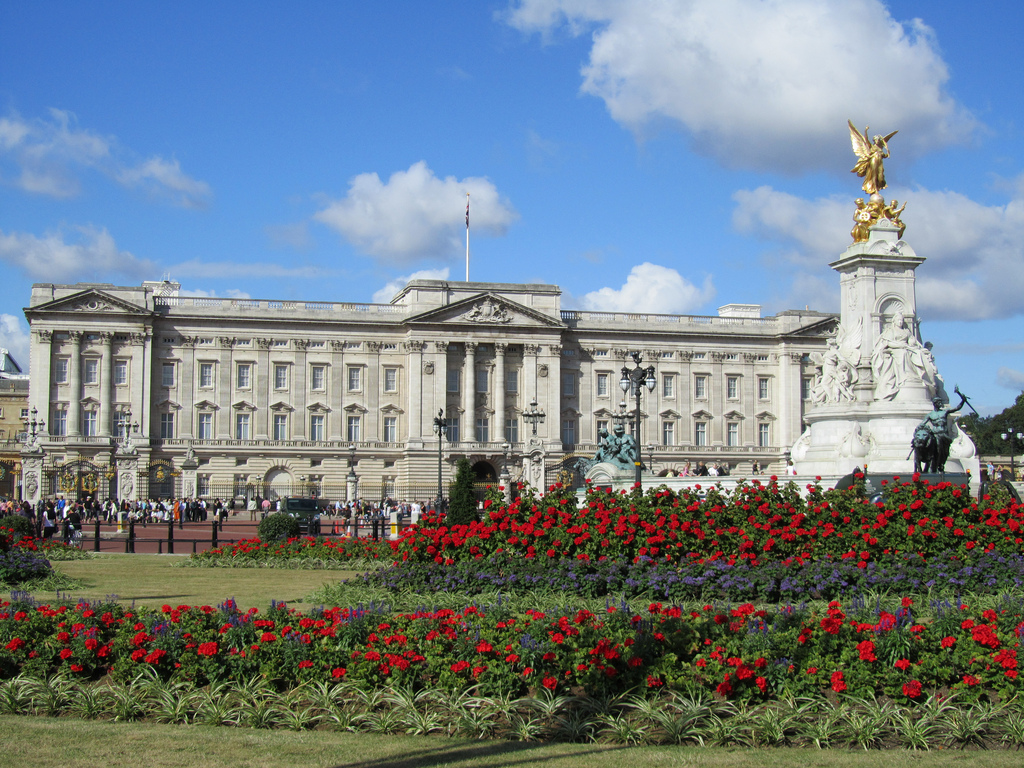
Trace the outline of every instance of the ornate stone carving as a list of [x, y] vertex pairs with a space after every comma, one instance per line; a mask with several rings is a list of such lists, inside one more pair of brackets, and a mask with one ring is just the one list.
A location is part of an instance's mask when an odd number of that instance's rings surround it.
[[896, 312], [889, 323], [876, 340], [871, 358], [872, 373], [875, 381], [875, 399], [894, 399], [902, 387], [909, 383], [923, 382], [929, 373], [925, 355], [927, 350], [906, 325], [902, 312]]
[[857, 365], [862, 336], [862, 322], [858, 322], [847, 327], [840, 326], [834, 338], [828, 338], [825, 353], [811, 352], [810, 358], [815, 368], [815, 377], [810, 392], [812, 401], [818, 404], [836, 403], [855, 400], [853, 387], [859, 379]]
[[236, 339], [232, 337], [222, 336], [217, 339], [222, 346], [230, 348], [234, 346], [236, 342]]
[[266, 350], [270, 348], [273, 342], [274, 341], [270, 338], [261, 337], [263, 338], [256, 338], [255, 340], [258, 348], [262, 350]]
[[417, 353], [421, 353], [425, 346], [425, 342], [418, 340], [411, 340], [406, 343], [406, 349], [411, 352]]
[[308, 349], [310, 342], [308, 339], [293, 339], [292, 342], [296, 349], [304, 351]]
[[489, 297], [485, 297], [483, 300], [475, 304], [471, 310], [465, 315], [465, 319], [479, 323], [506, 323], [511, 322], [512, 316], [507, 307]]
[[379, 341], [367, 341], [366, 344], [368, 350], [372, 353], [379, 353], [383, 347], [383, 343]]
[[505, 355], [508, 349], [509, 345], [504, 342], [496, 342], [494, 345], [494, 350], [496, 355]]
[[179, 338], [181, 345], [191, 347], [195, 347], [198, 343], [200, 339], [198, 336], [190, 336], [182, 334]]
[[25, 485], [29, 498], [34, 498], [38, 489], [38, 476], [33, 472], [29, 472], [25, 478]]
[[78, 311], [97, 312], [109, 310], [115, 308], [107, 301], [103, 300], [97, 296], [91, 296], [74, 303], [69, 308], [73, 311]]
[[449, 342], [443, 341], [436, 341], [435, 344], [435, 348], [438, 353], [444, 354], [448, 351]]
[[432, 375], [434, 372], [435, 365], [433, 361], [426, 361], [423, 365], [423, 373], [426, 375]]
[[104, 331], [99, 334], [99, 340], [105, 345], [110, 345], [114, 338], [114, 333], [108, 331]]
[[147, 337], [146, 334], [138, 333], [132, 333], [128, 335], [129, 344], [135, 346], [140, 346], [144, 344]]
[[129, 497], [133, 494], [134, 483], [132, 473], [125, 472], [120, 475], [119, 484], [119, 495], [123, 498]]
[[531, 355], [535, 356], [539, 354], [540, 350], [540, 346], [535, 344], [523, 344], [523, 351], [524, 355]]
[[80, 344], [84, 336], [84, 332], [77, 330], [73, 330], [68, 332], [68, 339], [74, 344]]
[[475, 352], [480, 345], [476, 342], [464, 342], [464, 349], [467, 354], [471, 352]]
[[537, 370], [537, 375], [542, 378], [546, 378], [548, 375], [549, 369], [547, 364], [539, 364]]
[[332, 340], [330, 343], [330, 347], [333, 352], [342, 352], [345, 348], [345, 342], [338, 340]]
[[53, 332], [50, 330], [40, 330], [35, 332], [40, 343], [44, 343], [48, 344], [52, 342]]

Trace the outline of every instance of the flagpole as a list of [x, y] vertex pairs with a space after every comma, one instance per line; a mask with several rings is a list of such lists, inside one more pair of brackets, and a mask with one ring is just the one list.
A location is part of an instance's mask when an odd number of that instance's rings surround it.
[[467, 199], [466, 212], [466, 282], [469, 283], [470, 246], [469, 238], [470, 234], [470, 193], [466, 192]]

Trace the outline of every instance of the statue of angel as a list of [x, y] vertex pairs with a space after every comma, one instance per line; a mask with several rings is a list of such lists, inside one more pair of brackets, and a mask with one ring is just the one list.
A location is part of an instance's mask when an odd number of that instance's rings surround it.
[[899, 131], [895, 131], [883, 137], [878, 135], [869, 140], [867, 126], [862, 136], [854, 126], [852, 121], [848, 120], [853, 151], [858, 158], [856, 165], [851, 171], [864, 179], [862, 187], [864, 191], [870, 195], [874, 195], [886, 187], [883, 164], [883, 159], [890, 157], [887, 142]]

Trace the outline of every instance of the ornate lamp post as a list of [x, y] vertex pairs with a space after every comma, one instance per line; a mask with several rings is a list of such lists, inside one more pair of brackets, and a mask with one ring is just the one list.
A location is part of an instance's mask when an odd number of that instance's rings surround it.
[[355, 472], [355, 465], [356, 445], [354, 441], [349, 445], [348, 454], [348, 472], [346, 480], [346, 493], [348, 502], [353, 502], [357, 501], [358, 479]]
[[642, 355], [638, 352], [633, 352], [631, 356], [635, 364], [634, 368], [630, 369], [624, 365], [621, 370], [620, 387], [624, 393], [633, 392], [636, 401], [635, 414], [635, 437], [637, 448], [637, 459], [635, 463], [635, 482], [640, 484], [642, 462], [640, 458], [641, 432], [641, 399], [644, 386], [652, 393], [656, 385], [655, 371], [652, 364], [645, 368], [641, 367]]
[[132, 414], [130, 410], [122, 413], [118, 423], [118, 440], [121, 450], [127, 451], [131, 443], [133, 433], [137, 433], [139, 429], [138, 421], [132, 422]]
[[504, 490], [503, 496], [506, 503], [510, 503], [512, 497], [510, 485], [511, 483], [511, 478], [509, 470], [509, 461], [512, 445], [506, 440], [502, 446], [503, 460], [502, 471], [500, 477], [500, 482]]
[[530, 409], [523, 411], [523, 419], [532, 424], [532, 434], [535, 438], [537, 434], [537, 427], [539, 423], [543, 423], [545, 419], [545, 414], [543, 410], [538, 409], [538, 404], [535, 396], [530, 405]]
[[38, 411], [34, 406], [30, 413], [31, 418], [25, 420], [25, 427], [28, 434], [28, 443], [34, 444], [38, 436], [44, 432], [45, 424], [43, 420], [37, 419]]
[[1011, 481], [1016, 481], [1015, 460], [1015, 455], [1019, 441], [1024, 440], [1024, 435], [1021, 431], [1014, 427], [1008, 426], [1005, 431], [1001, 433], [1002, 440], [1009, 441], [1010, 445], [1011, 477]]
[[439, 409], [438, 414], [433, 420], [433, 431], [438, 437], [438, 462], [437, 505], [436, 512], [441, 512], [443, 505], [443, 480], [442, 475], [443, 453], [443, 441], [447, 436], [448, 428], [443, 409]]

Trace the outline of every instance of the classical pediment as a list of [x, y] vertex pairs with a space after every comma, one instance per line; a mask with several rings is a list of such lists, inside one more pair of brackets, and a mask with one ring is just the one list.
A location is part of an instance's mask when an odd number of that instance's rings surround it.
[[448, 305], [430, 310], [408, 318], [405, 323], [410, 325], [439, 324], [498, 329], [511, 328], [542, 328], [561, 329], [565, 327], [561, 321], [518, 303], [492, 293], [488, 292], [466, 298]]
[[761, 421], [775, 421], [776, 417], [768, 411], [763, 411], [757, 414], [756, 413], [756, 418]]
[[701, 409], [696, 411], [691, 414], [693, 418], [706, 421], [713, 419], [713, 415], [705, 409]]
[[178, 403], [170, 399], [166, 399], [156, 404], [156, 410], [161, 412], [176, 411], [181, 410], [182, 406]]
[[837, 315], [823, 318], [807, 325], [786, 335], [786, 337], [820, 338], [825, 337], [835, 337], [839, 324], [839, 318]]
[[276, 413], [281, 413], [294, 411], [294, 407], [289, 404], [282, 401], [279, 401], [269, 406], [270, 410]]
[[667, 409], [660, 412], [659, 415], [664, 419], [677, 419], [681, 417], [680, 413], [672, 409]]
[[215, 403], [207, 399], [194, 403], [195, 410], [200, 411], [214, 411], [219, 410], [219, 406]]
[[244, 400], [240, 400], [233, 404], [231, 408], [237, 411], [249, 412], [253, 412], [256, 410], [256, 406], [252, 403]]
[[727, 420], [734, 421], [742, 420], [746, 417], [743, 414], [735, 410], [732, 410], [724, 414], [723, 418]]
[[381, 413], [391, 415], [397, 415], [405, 413], [401, 408], [393, 404], [388, 404], [381, 407], [380, 410]]
[[354, 413], [364, 414], [368, 412], [368, 409], [361, 405], [356, 403], [352, 403], [343, 407], [344, 411], [351, 414]]
[[26, 309], [26, 315], [68, 313], [102, 315], [128, 315], [136, 317], [145, 317], [153, 314], [143, 307], [116, 297], [100, 289], [89, 289]]
[[307, 411], [314, 413], [328, 413], [330, 410], [330, 408], [324, 404], [320, 402], [315, 402], [307, 406]]

